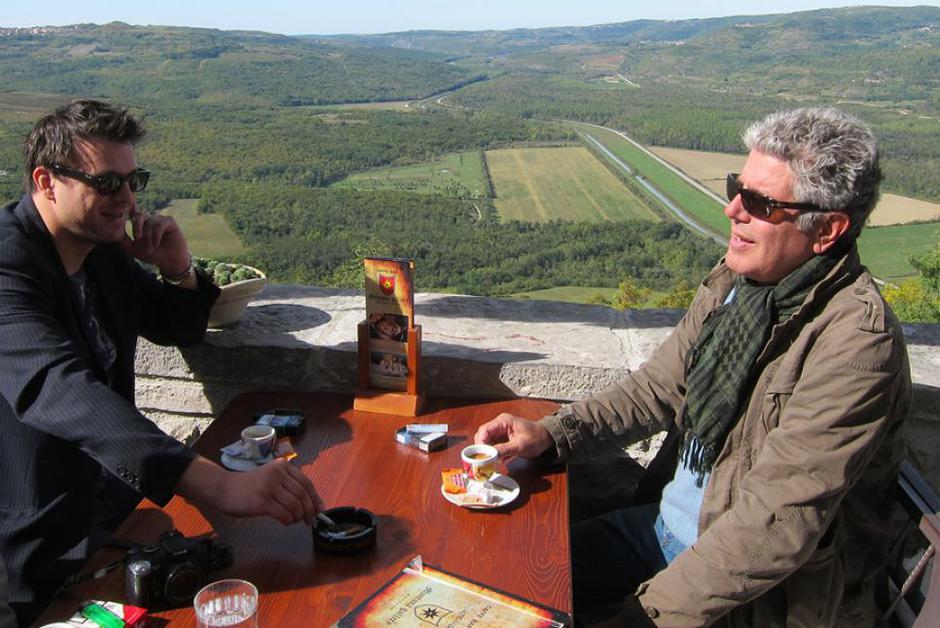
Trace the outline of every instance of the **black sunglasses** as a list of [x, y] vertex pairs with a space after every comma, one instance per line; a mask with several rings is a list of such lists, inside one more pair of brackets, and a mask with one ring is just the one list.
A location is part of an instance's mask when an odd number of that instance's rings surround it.
[[740, 194], [744, 209], [751, 215], [760, 219], [769, 220], [773, 214], [772, 210], [786, 208], [801, 211], [807, 211], [824, 212], [829, 211], [817, 205], [792, 201], [779, 201], [743, 187], [740, 182], [737, 173], [728, 173], [726, 180], [726, 192], [729, 202]]
[[126, 175], [122, 175], [116, 172], [108, 171], [97, 175], [93, 175], [56, 164], [47, 167], [58, 174], [84, 182], [102, 195], [107, 196], [116, 194], [127, 181], [131, 191], [137, 193], [145, 190], [151, 174], [149, 170], [138, 168]]

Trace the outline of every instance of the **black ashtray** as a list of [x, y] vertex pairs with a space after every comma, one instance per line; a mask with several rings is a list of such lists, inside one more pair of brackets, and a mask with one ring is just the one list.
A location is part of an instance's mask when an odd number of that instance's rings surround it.
[[353, 553], [363, 551], [374, 545], [377, 531], [377, 522], [375, 516], [369, 511], [361, 508], [351, 507], [335, 507], [322, 512], [336, 525], [329, 525], [318, 517], [313, 531], [313, 541], [316, 549], [332, 553], [342, 554]]

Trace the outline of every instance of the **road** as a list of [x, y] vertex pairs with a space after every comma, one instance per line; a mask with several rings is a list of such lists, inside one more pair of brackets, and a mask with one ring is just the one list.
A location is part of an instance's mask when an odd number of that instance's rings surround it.
[[[697, 232], [716, 241], [723, 246], [727, 246], [728, 242], [727, 238], [714, 233], [702, 226], [647, 180], [635, 172], [631, 167], [616, 156], [605, 146], [590, 134], [585, 133], [585, 137], [609, 158], [616, 166], [632, 177], [656, 198], [661, 202], [681, 221]], [[587, 125], [616, 133], [656, 159], [698, 189], [706, 191], [710, 196], [723, 203], [722, 199], [697, 182], [659, 158], [621, 132], [597, 125]]]

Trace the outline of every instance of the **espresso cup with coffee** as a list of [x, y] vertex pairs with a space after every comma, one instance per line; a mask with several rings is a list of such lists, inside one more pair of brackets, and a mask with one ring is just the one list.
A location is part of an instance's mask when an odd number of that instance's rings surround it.
[[480, 481], [484, 481], [490, 479], [496, 472], [498, 457], [497, 449], [489, 445], [482, 445], [478, 444], [465, 447], [461, 454], [464, 472], [472, 479]]
[[255, 460], [261, 460], [270, 456], [274, 449], [276, 434], [274, 427], [267, 425], [253, 425], [242, 430], [241, 437], [243, 457]]

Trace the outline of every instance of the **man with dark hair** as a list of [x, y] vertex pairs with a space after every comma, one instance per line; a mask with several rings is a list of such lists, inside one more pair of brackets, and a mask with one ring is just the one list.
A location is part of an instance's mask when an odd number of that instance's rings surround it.
[[[195, 272], [183, 233], [172, 218], [137, 212], [136, 195], [145, 189], [151, 172], [137, 166], [134, 144], [144, 136], [144, 129], [127, 110], [92, 100], [79, 100], [40, 119], [25, 142], [26, 195], [0, 211], [0, 472], [0, 551], [9, 575], [9, 600], [21, 624], [28, 624], [87, 556], [97, 536], [125, 516], [142, 495], [164, 505], [175, 492], [201, 508], [212, 508], [234, 516], [270, 515], [285, 524], [312, 519], [321, 504], [310, 481], [295, 467], [281, 460], [244, 475], [228, 472], [162, 432], [134, 407], [134, 355], [139, 334], [158, 344], [190, 345], [202, 340], [218, 289]], [[141, 268], [137, 260], [158, 268], [160, 279]], [[125, 232], [130, 221], [132, 238]]]
[[504, 413], [480, 428], [474, 440], [495, 445], [503, 457], [533, 457], [548, 452], [563, 460], [589, 456], [667, 430], [670, 435], [648, 472], [664, 471], [650, 503], [622, 509], [576, 524], [571, 531], [575, 612], [584, 616], [609, 610], [604, 626], [819, 626], [873, 625], [876, 619], [871, 580], [885, 556], [890, 499], [903, 451], [901, 427], [911, 401], [910, 371], [902, 331], [858, 257], [855, 241], [876, 201], [881, 177], [874, 137], [864, 122], [832, 108], [811, 108], [775, 113], [749, 127], [744, 139], [751, 152], [741, 173], [728, 175], [726, 215], [732, 223], [727, 255], [705, 279], [686, 315], [645, 365], [616, 384], [535, 423]]

